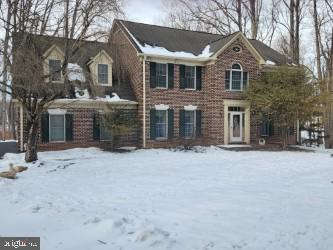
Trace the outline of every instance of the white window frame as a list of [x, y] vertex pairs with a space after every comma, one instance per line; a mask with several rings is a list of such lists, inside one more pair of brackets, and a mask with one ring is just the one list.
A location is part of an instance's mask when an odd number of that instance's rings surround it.
[[184, 127], [185, 139], [191, 139], [196, 137], [196, 110], [185, 110], [185, 115], [186, 117], [186, 112], [193, 112], [193, 135], [190, 137], [186, 136], [186, 123], [184, 120]]
[[[197, 71], [196, 73], [197, 68], [196, 66], [190, 65], [185, 65], [185, 73], [184, 71], [185, 75], [185, 90], [196, 90], [197, 78], [196, 80]], [[194, 88], [187, 88], [186, 79], [186, 67], [194, 67]]]
[[[157, 109], [156, 112], [165, 112], [165, 127], [166, 125], [165, 132], [166, 130], [165, 135], [165, 137], [157, 137], [156, 135], [155, 139], [158, 140], [164, 140], [168, 139], [168, 110], [164, 109]], [[155, 134], [157, 134], [157, 121], [155, 124]], [[153, 118], [156, 119], [156, 118], [157, 117]]]
[[[227, 90], [235, 92], [239, 92], [244, 90], [243, 79], [243, 73], [244, 73], [242, 65], [239, 63], [233, 63], [230, 70], [229, 69], [230, 74], [229, 85], [229, 89]], [[233, 89], [232, 86], [232, 76], [233, 71], [236, 72], [241, 72], [240, 89]], [[236, 64], [239, 65], [241, 69], [233, 69], [232, 66]], [[247, 85], [249, 81], [249, 72], [247, 72]]]
[[[66, 142], [66, 114], [62, 114], [61, 113], [57, 114], [49, 114], [49, 142], [52, 143], [62, 143]], [[51, 138], [51, 116], [63, 116], [64, 122], [64, 140], [62, 141], [55, 141], [51, 140], [52, 136]]]
[[[156, 89], [168, 89], [169, 85], [168, 87], [168, 68], [169, 68], [167, 63], [156, 63], [155, 65], [156, 69], [155, 67], [156, 73]], [[164, 87], [157, 86], [157, 78], [158, 76], [157, 71], [158, 73], [157, 69], [157, 65], [158, 65], [158, 64], [167, 66], [166, 67], [166, 86]]]
[[63, 74], [61, 69], [60, 72], [60, 80], [52, 80], [52, 77], [50, 67], [50, 61], [60, 61], [60, 70], [61, 68], [62, 62], [63, 61], [57, 58], [47, 58], [48, 67], [49, 75], [50, 82], [55, 83], [62, 83], [64, 79], [63, 78]]
[[[103, 85], [101, 86], [105, 85], [104, 86], [110, 85], [109, 80], [110, 78], [109, 73], [109, 69], [110, 65], [106, 63], [98, 63], [97, 66], [97, 81], [98, 85]], [[99, 82], [99, 72], [98, 68], [99, 70], [99, 65], [107, 65], [107, 74], [108, 78], [107, 79], [107, 83], [103, 83]]]

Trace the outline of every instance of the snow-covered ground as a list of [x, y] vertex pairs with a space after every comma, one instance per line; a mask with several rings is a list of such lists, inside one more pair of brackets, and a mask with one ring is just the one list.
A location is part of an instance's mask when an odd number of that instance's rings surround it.
[[[57, 152], [40, 153], [40, 160], [26, 172], [21, 173], [16, 181], [0, 179], [0, 236], [40, 236], [43, 250], [59, 249], [64, 250], [112, 250], [175, 249], [179, 250], [266, 249], [313, 249], [328, 250], [333, 248], [333, 160], [328, 153], [282, 152], [232, 152], [212, 147], [189, 152], [165, 150], [141, 150], [124, 154], [103, 152], [97, 149], [79, 149]], [[9, 163], [23, 164], [23, 155], [7, 154], [0, 164], [0, 170], [6, 169]]]

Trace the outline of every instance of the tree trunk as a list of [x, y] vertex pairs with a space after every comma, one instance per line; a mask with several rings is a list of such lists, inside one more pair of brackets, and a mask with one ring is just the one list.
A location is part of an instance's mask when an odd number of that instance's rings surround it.
[[290, 0], [289, 11], [290, 17], [290, 29], [289, 33], [290, 39], [289, 43], [290, 51], [289, 53], [293, 63], [295, 63], [295, 15], [294, 0]]
[[314, 12], [313, 16], [314, 20], [315, 35], [315, 39], [316, 57], [316, 62], [318, 79], [321, 81], [322, 79], [321, 60], [320, 41], [320, 29], [318, 21], [317, 2], [317, 0], [313, 0], [313, 4]]
[[300, 63], [300, 24], [301, 20], [300, 13], [300, 0], [295, 0], [295, 30], [294, 43], [295, 41], [294, 48], [294, 60], [297, 65], [301, 64]]
[[38, 119], [36, 122], [36, 120], [28, 124], [28, 128], [27, 129], [28, 133], [27, 144], [27, 150], [25, 154], [25, 160], [27, 163], [36, 161], [37, 160], [38, 160], [37, 152], [37, 148], [38, 134], [37, 136], [38, 128]]

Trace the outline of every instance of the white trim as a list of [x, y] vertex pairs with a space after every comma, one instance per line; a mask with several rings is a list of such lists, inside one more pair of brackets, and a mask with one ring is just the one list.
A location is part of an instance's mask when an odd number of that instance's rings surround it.
[[184, 105], [184, 110], [187, 111], [196, 111], [197, 110], [197, 106], [190, 105], [186, 105], [185, 107]]
[[161, 111], [165, 110], [168, 110], [169, 109], [169, 105], [161, 104], [157, 105], [155, 105], [155, 109], [158, 110], [163, 110]]
[[48, 113], [51, 115], [65, 115], [67, 112], [67, 110], [65, 109], [48, 109]]

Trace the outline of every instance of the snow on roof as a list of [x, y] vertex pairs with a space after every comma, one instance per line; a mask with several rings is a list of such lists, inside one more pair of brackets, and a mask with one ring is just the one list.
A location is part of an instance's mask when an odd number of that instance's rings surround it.
[[101, 97], [91, 98], [88, 90], [87, 89], [81, 90], [79, 88], [75, 88], [75, 94], [76, 100], [87, 101], [96, 101], [96, 100], [104, 102], [127, 102], [130, 100], [122, 99], [120, 98], [117, 93], [112, 93], [112, 98], [110, 95], [106, 95], [103, 97]]
[[67, 67], [68, 76], [68, 80], [71, 81], [76, 81], [85, 82], [86, 80], [83, 70], [78, 64], [74, 63], [69, 63]]
[[266, 63], [266, 65], [276, 65], [276, 63], [270, 60], [267, 60]]
[[213, 53], [214, 52], [210, 52], [210, 45], [207, 45], [200, 54], [196, 56], [192, 53], [181, 51], [175, 51], [175, 52], [167, 50], [166, 48], [157, 46], [152, 46], [148, 44], [146, 44], [142, 45], [135, 37], [127, 28], [127, 27], [123, 26], [131, 37], [142, 52], [146, 54], [150, 54], [159, 56], [163, 56], [178, 57], [190, 59], [202, 59], [209, 58]]

